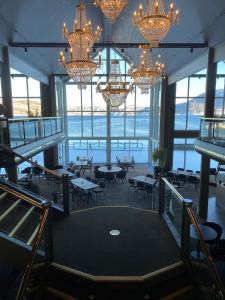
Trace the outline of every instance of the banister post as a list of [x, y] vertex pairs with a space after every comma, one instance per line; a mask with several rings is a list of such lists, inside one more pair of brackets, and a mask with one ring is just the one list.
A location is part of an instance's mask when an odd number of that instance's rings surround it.
[[190, 221], [189, 216], [187, 210], [187, 208], [192, 206], [193, 202], [192, 200], [188, 199], [184, 199], [183, 203], [182, 204], [182, 222], [181, 241], [181, 259], [183, 259], [183, 261], [189, 252], [189, 248], [190, 232]]

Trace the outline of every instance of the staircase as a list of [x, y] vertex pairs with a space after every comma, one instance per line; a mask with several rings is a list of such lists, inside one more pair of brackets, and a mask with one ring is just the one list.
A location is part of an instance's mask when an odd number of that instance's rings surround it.
[[[14, 184], [4, 181], [0, 181], [0, 263], [0, 281], [5, 282], [9, 282], [10, 278], [14, 277], [14, 281], [18, 281], [18, 276], [20, 276], [19, 283], [17, 282], [17, 286], [18, 288], [22, 278], [22, 274], [26, 269], [25, 274], [31, 269], [35, 258], [35, 262], [40, 262], [45, 260], [45, 242], [43, 237], [41, 238], [42, 234], [47, 218], [50, 203], [46, 200], [36, 195], [24, 190], [20, 187]], [[0, 288], [0, 300], [2, 295], [3, 295], [8, 299], [5, 295], [7, 294], [3, 287]], [[4, 272], [6, 276], [4, 278]]]
[[131, 300], [139, 300], [143, 299], [156, 300], [207, 300], [212, 299], [209, 290], [207, 290], [206, 296], [194, 282], [184, 263], [179, 263], [148, 278], [143, 278], [140, 280], [135, 279], [119, 281], [114, 281], [112, 279], [103, 278], [99, 279], [87, 278], [74, 273], [73, 270], [64, 267], [53, 263], [49, 267], [46, 274], [46, 270], [39, 270], [39, 279], [43, 278], [43, 274], [45, 274], [45, 283], [41, 291], [39, 289], [29, 295], [28, 299], [33, 300], [38, 299], [49, 300], [54, 299], [77, 300], [85, 300], [89, 299], [104, 300], [112, 300], [116, 299]]

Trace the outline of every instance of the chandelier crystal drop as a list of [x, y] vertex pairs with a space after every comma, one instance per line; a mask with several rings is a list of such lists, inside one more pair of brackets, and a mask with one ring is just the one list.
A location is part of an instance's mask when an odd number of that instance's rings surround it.
[[66, 70], [69, 76], [77, 83], [79, 88], [86, 88], [87, 82], [91, 81], [91, 79], [95, 74], [98, 63], [91, 60], [90, 55], [90, 50], [93, 45], [99, 38], [101, 34], [102, 29], [98, 26], [93, 33], [91, 22], [87, 20], [84, 4], [81, 4], [76, 7], [76, 18], [74, 24], [73, 32], [69, 32], [65, 23], [64, 24], [63, 29], [64, 37], [67, 39], [70, 46], [70, 54], [68, 59], [66, 59], [64, 53], [61, 51], [59, 60]]
[[140, 57], [140, 61], [139, 66], [135, 69], [131, 70], [131, 75], [133, 78], [135, 84], [140, 88], [142, 93], [144, 94], [148, 93], [149, 89], [153, 86], [154, 86], [158, 78], [162, 77], [164, 74], [165, 68], [164, 64], [162, 64], [158, 59], [154, 64], [153, 62], [150, 51], [148, 51], [144, 48]]
[[103, 93], [102, 94], [104, 101], [109, 104], [112, 110], [117, 110], [119, 106], [120, 106], [125, 102], [127, 97], [129, 93], [132, 89], [132, 87], [128, 82], [122, 81], [122, 77], [120, 72], [120, 68], [119, 61], [117, 60], [112, 60], [111, 62], [109, 78], [105, 88], [102, 89], [99, 82], [98, 81], [97, 88], [97, 92]]
[[104, 15], [108, 18], [111, 23], [114, 23], [126, 5], [128, 4], [129, 0], [95, 0], [94, 2], [94, 6], [95, 5], [101, 9]]
[[144, 38], [150, 42], [151, 46], [158, 47], [160, 40], [166, 36], [170, 28], [172, 23], [176, 23], [178, 19], [179, 14], [179, 10], [175, 10], [173, 2], [170, 5], [170, 9], [166, 15], [164, 5], [164, 0], [146, 0], [147, 6], [144, 14], [142, 5], [140, 5], [138, 11], [135, 11], [133, 15], [133, 23], [138, 26], [140, 31]]

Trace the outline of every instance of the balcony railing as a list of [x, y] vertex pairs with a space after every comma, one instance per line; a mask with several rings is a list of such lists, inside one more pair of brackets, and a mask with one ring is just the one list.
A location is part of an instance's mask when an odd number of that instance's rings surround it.
[[203, 141], [207, 142], [220, 146], [225, 147], [225, 118], [203, 118], [201, 119], [200, 132], [200, 139]]
[[38, 118], [16, 119], [8, 119], [10, 146], [13, 149], [20, 146], [26, 145], [32, 142], [37, 141], [44, 138], [49, 137], [55, 134], [62, 132], [62, 117], [46, 117], [44, 118]]

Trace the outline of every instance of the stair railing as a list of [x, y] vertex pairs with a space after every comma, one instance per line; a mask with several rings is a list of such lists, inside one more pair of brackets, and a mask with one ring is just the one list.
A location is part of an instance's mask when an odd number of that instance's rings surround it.
[[[53, 179], [60, 181], [62, 185], [62, 190], [59, 196], [62, 196], [62, 211], [64, 215], [68, 215], [69, 213], [69, 195], [68, 191], [69, 183], [69, 179], [67, 174], [62, 174], [64, 175], [59, 174], [53, 170], [50, 169], [38, 164], [38, 163], [32, 161], [8, 148], [5, 146], [0, 144], [0, 149], [7, 152], [8, 153], [12, 156], [14, 156], [16, 161], [16, 165], [22, 162], [26, 162], [30, 164], [33, 168], [38, 168], [42, 170], [43, 174], [48, 175], [46, 176], [52, 177], [53, 181], [55, 180]], [[53, 208], [60, 208], [56, 206], [58, 205], [53, 204]], [[52, 196], [52, 200], [54, 203], [54, 196]]]
[[[159, 201], [160, 213], [166, 222], [178, 244], [181, 250], [181, 259], [189, 262], [194, 266], [194, 262], [199, 261], [201, 266], [206, 266], [209, 276], [212, 281], [210, 288], [215, 291], [215, 299], [224, 300], [225, 298], [225, 289], [224, 285], [217, 268], [210, 253], [209, 248], [203, 238], [201, 231], [199, 227], [197, 218], [192, 208], [192, 200], [186, 199], [176, 190], [175, 186], [164, 177], [160, 179]], [[192, 253], [191, 249], [196, 247], [193, 244], [193, 239], [191, 235], [191, 225], [192, 227], [192, 231], [196, 237], [196, 246], [197, 252], [203, 257], [197, 257], [195, 261], [194, 261], [192, 257]]]

